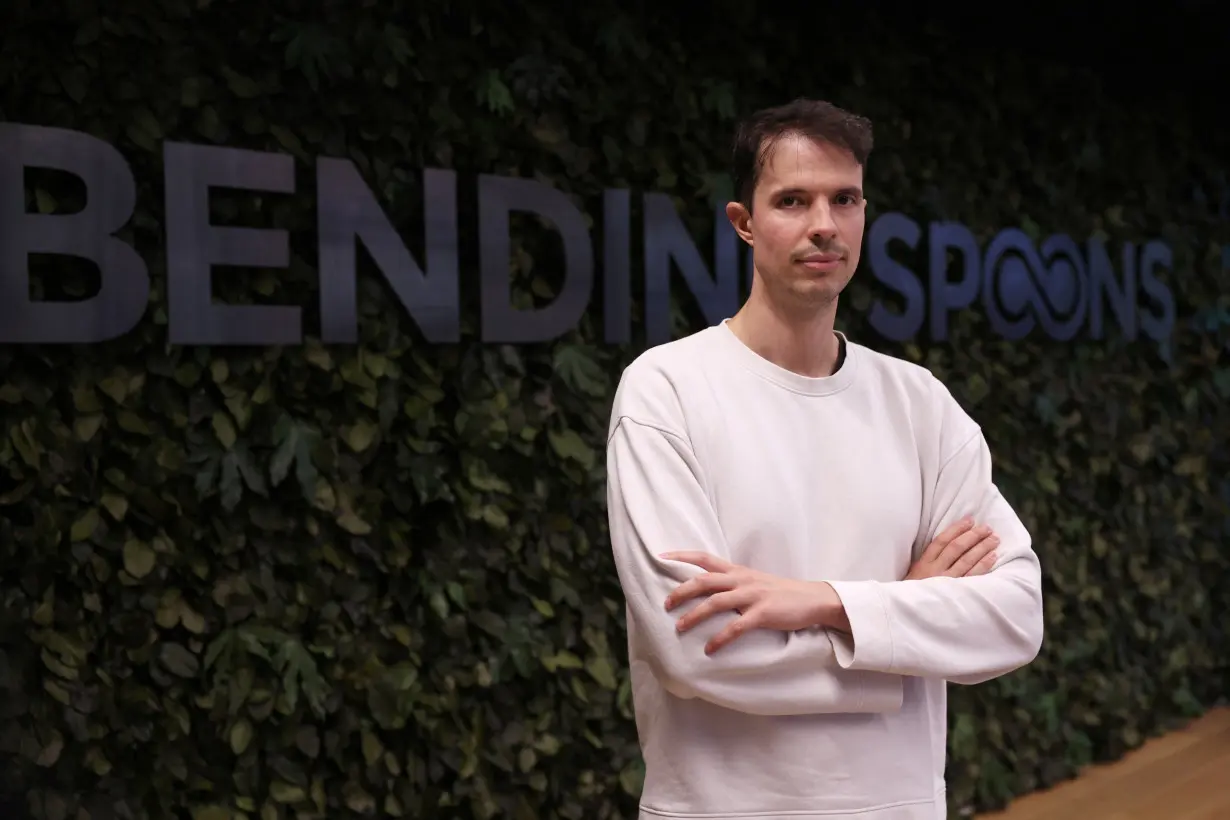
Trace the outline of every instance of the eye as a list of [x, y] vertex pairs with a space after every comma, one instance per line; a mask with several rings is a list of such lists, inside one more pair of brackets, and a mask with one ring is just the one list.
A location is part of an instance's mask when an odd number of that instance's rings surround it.
[[844, 193], [846, 194], [841, 194], [837, 197], [839, 204], [846, 205], [854, 205], [858, 204], [860, 198], [854, 194]]
[[785, 207], [791, 207], [800, 203], [800, 199], [796, 196], [788, 195], [781, 198], [780, 204]]

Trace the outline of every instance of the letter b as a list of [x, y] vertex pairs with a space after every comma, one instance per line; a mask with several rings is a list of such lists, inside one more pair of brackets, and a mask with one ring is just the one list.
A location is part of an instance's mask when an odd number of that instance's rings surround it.
[[[148, 303], [150, 284], [146, 265], [134, 248], [113, 235], [133, 216], [136, 200], [135, 181], [123, 156], [112, 145], [92, 136], [71, 130], [0, 122], [0, 343], [33, 344], [81, 344], [108, 341], [129, 332], [140, 321]], [[32, 252], [72, 256], [92, 261], [99, 269], [101, 284], [97, 294], [87, 299], [69, 302], [33, 301], [30, 295], [28, 259]], [[82, 180], [88, 196], [82, 211], [70, 214], [38, 214], [25, 212], [25, 167], [40, 167], [72, 173]]]

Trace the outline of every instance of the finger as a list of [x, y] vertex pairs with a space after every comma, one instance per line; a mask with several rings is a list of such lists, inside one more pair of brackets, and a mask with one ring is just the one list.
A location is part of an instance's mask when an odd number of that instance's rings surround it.
[[672, 560], [695, 565], [712, 572], [727, 572], [736, 565], [715, 555], [699, 551], [664, 552], [660, 557], [667, 560]]
[[970, 530], [974, 523], [972, 517], [966, 516], [957, 521], [942, 532], [926, 547], [919, 560], [933, 561], [946, 546], [959, 536]]
[[975, 523], [974, 519], [971, 515], [966, 515], [954, 522], [948, 527], [937, 535], [935, 540], [944, 544], [949, 543], [956, 538], [972, 529]]
[[984, 524], [978, 526], [959, 536], [946, 546], [937, 558], [935, 563], [942, 569], [948, 569], [955, 565], [959, 558], [984, 539], [992, 534], [991, 528]]
[[746, 590], [733, 590], [721, 592], [711, 596], [680, 618], [676, 625], [677, 631], [682, 633], [694, 627], [706, 619], [720, 612], [747, 609], [753, 602], [755, 597]]
[[993, 551], [979, 561], [964, 577], [970, 577], [982, 575], [989, 573], [993, 568], [998, 557], [997, 553]]
[[979, 542], [959, 557], [945, 574], [954, 577], [961, 577], [966, 575], [999, 545], [999, 537], [990, 535]]
[[711, 655], [730, 643], [749, 630], [756, 628], [758, 623], [756, 612], [747, 612], [729, 624], [706, 644], [705, 651], [707, 655]]
[[706, 573], [690, 579], [676, 587], [666, 598], [665, 607], [668, 611], [687, 601], [702, 595], [708, 595], [734, 588], [735, 582], [734, 577], [720, 573]]

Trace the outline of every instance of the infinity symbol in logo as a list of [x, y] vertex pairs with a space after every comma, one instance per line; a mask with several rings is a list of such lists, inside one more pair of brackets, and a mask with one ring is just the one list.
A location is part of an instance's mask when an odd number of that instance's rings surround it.
[[1013, 227], [997, 234], [986, 249], [982, 267], [983, 285], [981, 294], [988, 317], [996, 332], [1008, 339], [1020, 339], [1027, 335], [1038, 322], [1052, 339], [1069, 341], [1077, 334], [1085, 320], [1090, 288], [1086, 263], [1076, 242], [1066, 235], [1053, 235], [1044, 240], [1039, 250], [1022, 230]]

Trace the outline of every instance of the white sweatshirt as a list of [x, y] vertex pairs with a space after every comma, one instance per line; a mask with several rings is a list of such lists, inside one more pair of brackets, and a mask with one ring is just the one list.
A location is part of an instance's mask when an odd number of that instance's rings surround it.
[[[845, 340], [846, 360], [833, 376], [808, 379], [754, 354], [724, 323], [648, 350], [624, 371], [614, 401], [607, 452], [610, 533], [618, 575], [626, 597], [630, 664], [637, 727], [646, 768], [640, 819], [807, 820], [945, 820], [946, 681], [972, 685], [1015, 670], [1035, 658], [1043, 633], [1040, 569], [1028, 532], [992, 482], [991, 457], [980, 429], [928, 370]], [[664, 599], [678, 584], [704, 570], [658, 556], [678, 550], [702, 550], [781, 577], [830, 581], [845, 604], [853, 635], [818, 628], [792, 633], [756, 629], [707, 657], [704, 644], [737, 614], [721, 613], [680, 636], [674, 624], [698, 599], [668, 613]], [[967, 513], [990, 526], [1001, 539], [995, 568], [984, 576], [903, 581], [911, 563], [940, 531]]]

